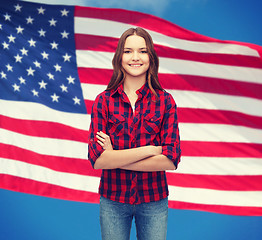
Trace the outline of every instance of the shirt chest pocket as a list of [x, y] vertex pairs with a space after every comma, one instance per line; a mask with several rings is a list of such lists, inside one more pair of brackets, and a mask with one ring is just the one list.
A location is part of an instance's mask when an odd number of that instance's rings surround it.
[[115, 136], [118, 136], [124, 133], [125, 121], [125, 117], [121, 115], [110, 115], [108, 121], [108, 129], [109, 133]]
[[146, 133], [151, 134], [158, 134], [160, 132], [161, 128], [161, 124], [162, 118], [161, 114], [151, 113], [146, 114], [145, 112], [144, 117], [143, 126]]

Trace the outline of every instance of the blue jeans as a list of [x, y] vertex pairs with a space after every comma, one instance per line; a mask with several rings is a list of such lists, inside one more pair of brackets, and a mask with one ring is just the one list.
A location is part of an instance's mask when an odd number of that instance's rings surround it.
[[166, 198], [156, 202], [144, 203], [136, 205], [126, 204], [113, 201], [100, 196], [100, 222], [101, 228], [102, 240], [129, 240], [133, 217], [135, 218], [135, 222], [137, 235], [137, 240], [165, 240], [167, 232], [168, 206], [168, 199]]

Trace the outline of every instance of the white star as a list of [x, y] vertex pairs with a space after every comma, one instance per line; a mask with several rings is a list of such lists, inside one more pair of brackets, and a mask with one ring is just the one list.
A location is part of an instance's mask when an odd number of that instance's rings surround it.
[[29, 75], [35, 76], [34, 75], [35, 70], [30, 67], [31, 68], [25, 70], [29, 73], [26, 75], [30, 76]]
[[22, 52], [22, 55], [26, 55], [27, 57], [27, 53], [29, 51], [24, 48], [19, 50]]
[[59, 95], [58, 97], [55, 93], [52, 95], [51, 94], [52, 102], [59, 102], [58, 99], [59, 99]]
[[48, 55], [45, 51], [40, 54], [43, 56], [43, 59], [48, 59], [49, 53]]
[[17, 30], [17, 34], [21, 33], [22, 35], [23, 33], [24, 28], [23, 28], [19, 25], [20, 26], [16, 28]]
[[0, 30], [2, 30], [2, 24], [0, 24]]
[[35, 65], [35, 67], [41, 68], [41, 65], [37, 60], [33, 62]]
[[65, 30], [64, 32], [61, 32], [62, 38], [67, 38], [68, 39], [69, 32], [68, 34]]
[[74, 79], [71, 75], [67, 78], [69, 85], [70, 83], [74, 84], [75, 77]]
[[16, 60], [16, 62], [21, 62], [19, 63], [23, 62], [21, 61], [23, 57], [18, 54], [15, 56], [14, 57]]
[[68, 92], [67, 88], [63, 83], [60, 87], [62, 90], [62, 92]]
[[42, 89], [42, 88], [46, 89], [46, 87], [47, 83], [42, 80], [41, 82], [38, 82], [40, 86], [40, 89]]
[[13, 86], [15, 92], [16, 91], [20, 91], [20, 86], [19, 86], [16, 84], [11, 85]]
[[27, 23], [28, 24], [30, 24], [28, 23], [33, 24], [34, 19], [32, 18], [31, 17], [30, 15], [27, 19], [26, 17]]
[[47, 9], [42, 8], [42, 5], [41, 7], [36, 10], [38, 10], [38, 14], [43, 14], [44, 16], [44, 11]]
[[38, 31], [40, 36], [41, 38], [41, 36], [45, 37], [45, 35], [46, 31], [45, 31], [42, 29]]
[[22, 5], [21, 7], [18, 3], [15, 7], [14, 5], [15, 9], [15, 11], [17, 11], [21, 12]]
[[64, 10], [61, 10], [62, 17], [63, 16], [67, 16], [69, 12], [69, 10], [68, 12], [65, 8]]
[[9, 64], [6, 65], [7, 71], [9, 71], [13, 72], [13, 67]]
[[71, 56], [66, 53], [63, 57], [64, 58], [64, 62], [68, 61], [69, 63], [70, 61]]
[[47, 74], [47, 75], [49, 79], [55, 80], [54, 79], [54, 75], [53, 75], [50, 73]]
[[33, 95], [38, 97], [39, 92], [38, 92], [34, 89], [32, 90], [31, 90], [33, 94]]
[[54, 66], [56, 73], [57, 71], [61, 72], [61, 66], [57, 64], [55, 65]]
[[5, 21], [8, 21], [6, 20], [11, 21], [11, 16], [10, 14], [9, 16], [7, 12], [4, 16], [5, 17]]
[[26, 80], [21, 76], [18, 78], [20, 82], [20, 84], [25, 84]]
[[76, 104], [80, 105], [80, 98], [79, 100], [76, 96], [73, 98], [74, 101], [75, 106]]
[[36, 40], [35, 42], [32, 38], [28, 41], [30, 45], [30, 47], [34, 46], [33, 47], [37, 46], [34, 44], [36, 44]]
[[53, 50], [54, 49], [58, 49], [58, 44], [54, 41], [55, 42], [51, 43], [50, 44]]
[[49, 20], [50, 26], [56, 26], [56, 22], [58, 22], [52, 18], [53, 19]]
[[1, 74], [1, 78], [3, 79], [7, 79], [6, 74], [2, 71], [0, 74]]
[[9, 49], [9, 44], [8, 44], [5, 42], [2, 43], [4, 49]]
[[9, 40], [9, 44], [11, 42], [15, 43], [15, 41], [16, 37], [15, 37], [11, 35], [7, 37]]

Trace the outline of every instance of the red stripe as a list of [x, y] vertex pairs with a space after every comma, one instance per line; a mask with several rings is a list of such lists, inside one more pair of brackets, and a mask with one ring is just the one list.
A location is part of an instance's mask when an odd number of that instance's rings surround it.
[[94, 203], [99, 203], [99, 197], [98, 193], [94, 193], [85, 191], [75, 190], [59, 186], [41, 182], [33, 180], [12, 176], [10, 175], [0, 174], [0, 188], [15, 191], [36, 195], [66, 200]]
[[3, 158], [15, 160], [44, 167], [57, 171], [85, 175], [100, 177], [102, 171], [98, 170], [98, 171], [93, 169], [89, 161], [87, 160], [72, 158], [53, 156], [36, 153], [32, 151], [24, 149], [14, 146], [6, 144], [0, 143], [0, 158]]
[[226, 124], [238, 126], [242, 126], [260, 129], [262, 129], [262, 117], [258, 117], [245, 114], [238, 112], [229, 111], [215, 110], [198, 109], [188, 108], [178, 108], [178, 114], [179, 122], [184, 123], [193, 123], [222, 124]]
[[262, 207], [244, 207], [232, 206], [216, 205], [198, 204], [185, 202], [173, 201], [169, 201], [169, 207], [172, 208], [179, 209], [194, 210], [212, 212], [223, 214], [233, 215], [242, 216], [261, 216], [262, 214]]
[[83, 130], [72, 128], [74, 127], [67, 126], [63, 124], [51, 122], [38, 121], [32, 120], [28, 120], [16, 119], [2, 115], [0, 115], [1, 121], [1, 128], [9, 130], [15, 132], [36, 137], [40, 137], [60, 139], [64, 139], [77, 141], [87, 143], [87, 140], [88, 132]]
[[164, 89], [169, 89], [184, 90], [201, 92], [214, 93], [226, 95], [238, 96], [255, 98], [262, 99], [262, 85], [260, 84], [244, 82], [214, 78], [201, 76], [197, 76], [170, 74], [159, 74], [159, 80], [161, 84]]
[[[207, 63], [227, 65], [234, 66], [239, 66], [257, 68], [262, 68], [262, 63], [259, 58], [250, 56], [232, 55], [228, 54], [208, 53], [200, 53], [194, 52], [163, 46], [158, 44], [154, 44], [155, 49], [159, 57], [162, 57], [178, 59], [194, 61]], [[79, 50], [99, 51], [106, 52], [110, 52], [114, 53], [116, 49], [119, 39], [117, 38], [100, 36], [84, 34], [75, 34], [76, 45], [76, 49]]]
[[172, 173], [168, 172], [167, 174], [168, 184], [170, 185], [183, 187], [196, 188], [200, 188], [220, 190], [237, 191], [262, 191], [262, 175], [235, 176], [219, 175], [208, 175], [192, 174], [188, 174]]
[[[251, 83], [220, 79], [200, 76], [181, 75], [173, 74], [159, 74], [159, 80], [161, 84], [164, 89], [169, 89], [191, 91], [211, 93], [236, 96], [247, 97], [259, 99], [262, 99], [262, 84]], [[104, 85], [108, 85], [113, 72], [114, 71], [106, 69], [84, 68], [78, 68], [78, 71], [81, 83], [97, 84]]]
[[89, 114], [91, 114], [91, 112], [94, 101], [86, 100], [85, 99], [85, 103], [88, 115]]
[[262, 158], [262, 144], [246, 143], [237, 143], [215, 142], [210, 142], [188, 141], [181, 141], [181, 145], [182, 155], [185, 156], [211, 157], [230, 157], [253, 158]]

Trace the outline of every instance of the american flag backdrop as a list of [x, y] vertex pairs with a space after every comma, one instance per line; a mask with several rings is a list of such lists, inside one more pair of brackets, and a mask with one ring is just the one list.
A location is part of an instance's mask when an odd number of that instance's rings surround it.
[[245, 43], [223, 41], [196, 34], [164, 20], [147, 14], [117, 9], [104, 9], [74, 6], [50, 5], [5, 0], [0, 2], [0, 184], [0, 188], [44, 196], [76, 201], [99, 203], [98, 190], [100, 171], [93, 170], [87, 158], [87, 141], [91, 107], [96, 96], [105, 89], [112, 73], [111, 61], [120, 35], [128, 28], [139, 26], [145, 28], [152, 35], [160, 61], [159, 78], [163, 87], [172, 94], [178, 106], [178, 115], [181, 138], [182, 158], [177, 170], [167, 173], [170, 193], [169, 200], [169, 207], [179, 209], [189, 209], [236, 215], [262, 216], [262, 47]]

